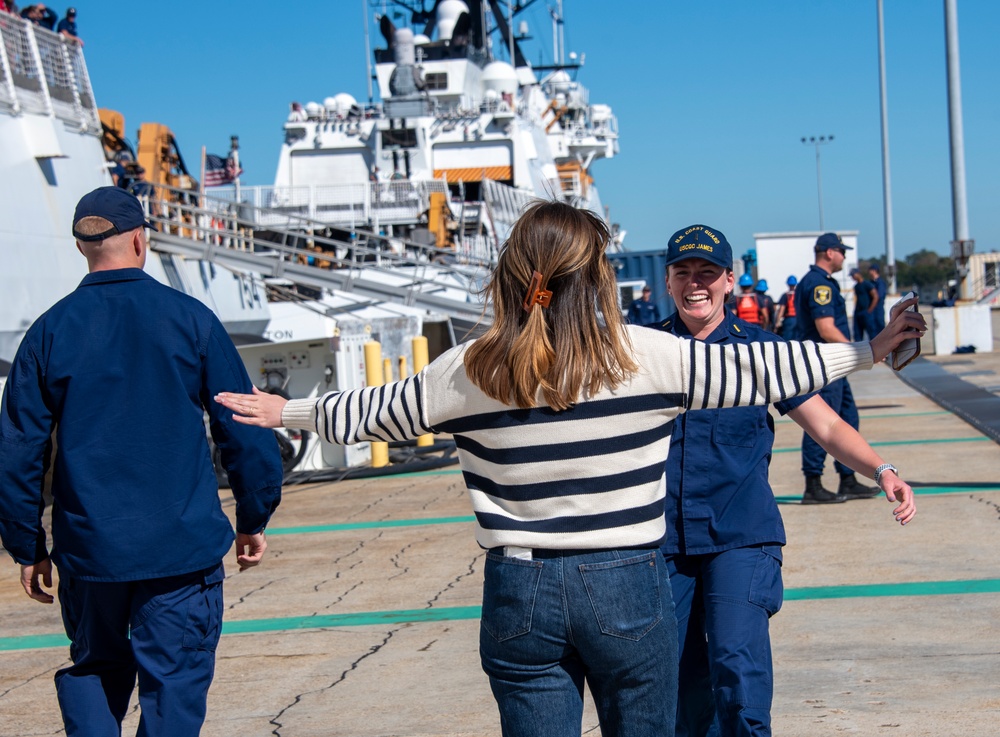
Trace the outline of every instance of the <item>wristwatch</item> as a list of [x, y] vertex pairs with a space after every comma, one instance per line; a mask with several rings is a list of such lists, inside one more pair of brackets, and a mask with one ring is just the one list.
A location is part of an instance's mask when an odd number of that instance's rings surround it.
[[876, 484], [881, 488], [880, 478], [885, 471], [891, 471], [898, 474], [898, 471], [896, 467], [889, 463], [884, 463], [876, 468], [874, 472], [874, 479]]

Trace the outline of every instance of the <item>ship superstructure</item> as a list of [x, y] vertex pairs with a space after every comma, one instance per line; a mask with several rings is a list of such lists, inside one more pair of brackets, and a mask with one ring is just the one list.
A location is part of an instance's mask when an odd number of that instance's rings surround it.
[[404, 8], [415, 27], [397, 27], [387, 14], [377, 13], [375, 19], [386, 45], [374, 51], [374, 70], [379, 100], [362, 104], [346, 91], [303, 105], [294, 104], [287, 120], [274, 185], [231, 190], [230, 196], [263, 208], [306, 216], [343, 237], [362, 229], [406, 241], [453, 249], [459, 259], [488, 264], [524, 205], [533, 198], [560, 198], [607, 216], [589, 170], [596, 160], [614, 157], [618, 150], [617, 122], [609, 105], [590, 103], [588, 90], [571, 76], [580, 65], [557, 63], [539, 70], [532, 67], [519, 47], [524, 35], [513, 36], [511, 25], [535, 0], [511, 4], [497, 0], [418, 2], [377, 3], [378, 7]]

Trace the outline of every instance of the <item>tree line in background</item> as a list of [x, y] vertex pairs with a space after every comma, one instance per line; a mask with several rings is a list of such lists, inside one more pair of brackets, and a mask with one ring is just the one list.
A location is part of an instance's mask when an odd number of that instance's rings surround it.
[[[932, 300], [947, 295], [949, 281], [956, 277], [956, 268], [953, 258], [944, 257], [931, 250], [924, 249], [915, 252], [896, 262], [896, 280], [898, 290], [902, 293], [912, 290], [920, 294], [923, 300]], [[885, 256], [863, 260], [861, 268], [867, 274], [867, 266], [872, 263], [878, 263], [884, 278], [887, 274]]]

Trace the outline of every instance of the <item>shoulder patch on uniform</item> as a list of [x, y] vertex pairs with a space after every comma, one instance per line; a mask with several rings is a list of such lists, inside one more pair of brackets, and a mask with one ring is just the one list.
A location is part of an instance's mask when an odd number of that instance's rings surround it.
[[831, 303], [832, 299], [832, 290], [829, 286], [819, 285], [813, 288], [813, 300], [820, 305], [826, 305]]

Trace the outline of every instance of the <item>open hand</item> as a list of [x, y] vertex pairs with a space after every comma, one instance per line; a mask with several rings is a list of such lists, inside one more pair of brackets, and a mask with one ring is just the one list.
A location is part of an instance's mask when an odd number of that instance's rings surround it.
[[263, 392], [254, 387], [253, 394], [220, 393], [215, 396], [215, 401], [229, 409], [235, 412], [233, 419], [243, 424], [267, 428], [275, 428], [282, 427], [281, 413], [288, 400], [276, 395]]

